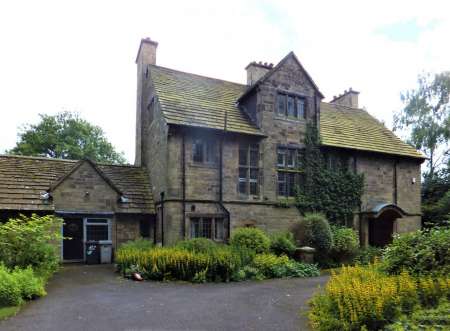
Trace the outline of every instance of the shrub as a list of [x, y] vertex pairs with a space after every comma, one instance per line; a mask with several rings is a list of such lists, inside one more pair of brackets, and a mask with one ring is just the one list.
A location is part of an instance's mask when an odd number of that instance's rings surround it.
[[329, 223], [323, 214], [317, 213], [307, 213], [303, 219], [304, 225], [304, 243], [305, 245], [313, 247], [317, 249], [319, 254], [324, 254], [328, 252], [331, 248], [333, 243], [332, 239], [332, 235]]
[[285, 255], [291, 257], [294, 253], [296, 249], [296, 247], [293, 234], [290, 232], [282, 232], [284, 233], [279, 233], [272, 235], [270, 239], [271, 239], [270, 249], [274, 254], [279, 255]]
[[210, 252], [218, 247], [218, 244], [217, 244], [213, 241], [209, 239], [203, 238], [193, 238], [195, 239], [191, 239], [178, 242], [176, 246], [177, 247], [181, 249], [185, 249], [189, 251], [197, 252], [206, 253]]
[[358, 250], [359, 246], [359, 240], [356, 232], [352, 229], [347, 227], [339, 226], [331, 226], [332, 238], [333, 243], [331, 249], [329, 253], [330, 257], [338, 264], [351, 261], [355, 256]]
[[233, 233], [230, 240], [230, 244], [235, 247], [239, 249], [243, 248], [252, 250], [258, 253], [264, 253], [268, 251], [270, 247], [270, 240], [268, 236], [261, 230], [257, 228], [237, 228]]
[[62, 220], [51, 216], [46, 216], [40, 217], [34, 214], [30, 217], [26, 217], [22, 215], [18, 218], [8, 220], [6, 223], [0, 224], [0, 261], [4, 263], [7, 267], [12, 268], [16, 266], [24, 268], [30, 266], [47, 276], [56, 270], [59, 264], [60, 255], [60, 251], [55, 243], [59, 243], [61, 239], [61, 232]]
[[418, 231], [395, 236], [393, 243], [387, 246], [383, 252], [383, 266], [386, 271], [390, 273], [397, 274], [406, 268], [412, 275], [439, 274], [445, 275], [450, 273], [450, 228], [442, 228], [440, 229], [433, 229], [426, 231]]
[[120, 245], [120, 248], [125, 249], [133, 249], [144, 250], [148, 250], [154, 247], [154, 245], [150, 240], [142, 238], [138, 238], [138, 239], [128, 241]]
[[26, 269], [21, 269], [17, 267], [12, 270], [7, 268], [2, 264], [0, 264], [0, 307], [5, 306], [15, 306], [21, 304], [24, 299], [34, 299], [34, 298], [46, 295], [44, 288], [44, 281], [41, 277], [37, 277], [31, 267], [27, 267]]
[[[125, 276], [129, 276], [133, 272], [138, 271], [145, 279], [160, 280], [167, 280], [174, 279], [190, 281], [199, 281], [202, 276], [205, 280], [214, 281], [221, 280], [228, 281], [241, 265], [240, 255], [228, 246], [224, 246], [211, 251], [209, 254], [190, 251], [175, 247], [154, 248], [146, 251], [142, 251], [135, 249], [125, 249], [119, 248], [116, 254], [116, 261], [118, 268]], [[204, 273], [204, 278], [201, 274]]]
[[259, 271], [267, 278], [295, 277], [307, 277], [318, 276], [320, 273], [316, 265], [304, 264], [290, 259], [284, 255], [279, 257], [275, 255], [271, 254], [260, 254], [255, 256], [252, 266]]
[[317, 294], [310, 302], [311, 309], [309, 313], [309, 317], [314, 330], [359, 330], [363, 328], [370, 330], [379, 330], [399, 317], [402, 313], [411, 312], [413, 308], [418, 302], [416, 284], [413, 278], [404, 272], [399, 275], [387, 275], [381, 272], [377, 264], [372, 264], [368, 266], [343, 267], [338, 275], [333, 271], [330, 279], [325, 288], [325, 292]]
[[435, 278], [430, 276], [426, 277], [422, 276], [418, 278], [417, 283], [418, 292], [420, 301], [422, 305], [428, 307], [432, 306], [436, 306], [441, 299], [445, 299], [450, 300], [450, 279], [448, 276], [440, 277]]
[[5, 306], [14, 306], [18, 305], [22, 302], [21, 289], [19, 284], [16, 278], [12, 274], [5, 266], [0, 264], [0, 307]]
[[378, 247], [368, 246], [366, 247], [361, 247], [357, 250], [356, 255], [353, 262], [356, 264], [365, 265], [375, 262], [375, 260], [381, 257], [383, 249]]

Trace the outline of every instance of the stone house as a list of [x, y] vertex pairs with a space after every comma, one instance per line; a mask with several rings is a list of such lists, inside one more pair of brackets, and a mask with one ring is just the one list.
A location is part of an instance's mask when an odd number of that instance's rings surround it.
[[139, 167], [98, 164], [88, 160], [76, 161], [45, 158], [0, 155], [0, 221], [23, 214], [56, 215], [64, 219], [62, 233], [65, 238], [61, 246], [61, 256], [64, 261], [85, 261], [85, 242], [93, 240], [112, 244], [113, 250], [117, 245], [140, 236], [154, 240], [155, 212], [149, 178], [144, 168]]
[[156, 66], [157, 43], [149, 39], [142, 39], [137, 55], [136, 161], [134, 166], [125, 166], [98, 164], [89, 160], [76, 161], [22, 156], [0, 156], [0, 221], [21, 214], [54, 214], [64, 218], [63, 235], [73, 239], [62, 242], [62, 259], [74, 261], [85, 259], [85, 242], [91, 240], [111, 242], [114, 250], [121, 242], [141, 237], [166, 245], [186, 238], [205, 237], [218, 241], [226, 241], [235, 227], [255, 226], [271, 232], [290, 229], [302, 219], [301, 213], [293, 204], [294, 188], [302, 184], [301, 152], [304, 147], [306, 124], [311, 123], [319, 129], [323, 149], [327, 153], [330, 165], [339, 162], [366, 176], [363, 200], [350, 225], [359, 231], [362, 244], [383, 245], [389, 242], [393, 234], [420, 229], [420, 167], [424, 156], [403, 142], [363, 109], [358, 108], [358, 92], [350, 90], [328, 102], [323, 102], [323, 95], [294, 53], [290, 53], [276, 65], [252, 62], [246, 68], [248, 83], [244, 85]]
[[151, 178], [156, 207], [159, 240], [168, 245], [184, 238], [205, 237], [220, 241], [227, 239], [235, 227], [256, 226], [270, 232], [289, 229], [301, 219], [301, 212], [291, 203], [288, 208], [280, 208], [280, 201], [292, 202], [295, 185], [301, 185], [302, 168], [299, 160], [304, 144], [306, 123], [311, 123], [319, 128], [322, 144], [331, 163], [344, 160], [351, 169], [365, 175], [365, 189], [361, 209], [356, 211], [351, 226], [358, 230], [363, 244], [383, 245], [389, 242], [393, 234], [419, 229], [421, 225], [420, 202], [420, 167], [424, 159], [423, 155], [397, 137], [358, 105], [358, 92], [351, 89], [327, 102], [317, 86], [293, 52], [289, 53], [276, 65], [252, 62], [246, 67], [247, 85], [239, 84], [162, 67], [156, 65], [157, 42], [147, 39], [142, 39], [137, 56], [136, 165], [147, 167]]

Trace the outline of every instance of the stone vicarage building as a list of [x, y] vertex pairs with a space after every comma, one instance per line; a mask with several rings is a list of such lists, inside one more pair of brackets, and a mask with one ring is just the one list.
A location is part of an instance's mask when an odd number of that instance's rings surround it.
[[137, 59], [136, 166], [143, 166], [149, 170], [156, 207], [157, 240], [169, 244], [181, 239], [202, 236], [221, 241], [227, 239], [235, 227], [256, 226], [270, 232], [288, 229], [301, 219], [301, 215], [295, 206], [280, 208], [280, 201], [291, 203], [294, 193], [294, 187], [301, 184], [302, 166], [299, 159], [304, 143], [306, 123], [312, 123], [319, 128], [323, 146], [331, 165], [340, 162], [357, 172], [365, 174], [365, 190], [360, 210], [356, 210], [352, 226], [358, 230], [363, 244], [383, 245], [389, 242], [392, 234], [410, 231], [420, 228], [420, 168], [424, 156], [402, 141], [358, 105], [358, 92], [351, 89], [326, 103], [319, 89], [293, 52], [289, 53], [276, 65], [252, 62], [246, 68], [248, 83], [244, 85], [161, 67], [156, 64], [157, 42], [143, 38], [138, 51]]
[[170, 244], [185, 238], [206, 237], [219, 241], [226, 241], [235, 227], [256, 226], [270, 232], [289, 229], [301, 219], [301, 214], [293, 204], [294, 187], [302, 184], [301, 154], [304, 143], [306, 124], [310, 123], [318, 127], [330, 165], [340, 164], [365, 175], [365, 192], [360, 210], [356, 210], [352, 226], [358, 230], [363, 244], [383, 245], [390, 241], [392, 234], [414, 230], [420, 227], [420, 166], [424, 159], [421, 154], [398, 138], [364, 110], [358, 108], [358, 92], [351, 90], [327, 102], [312, 79], [292, 51], [276, 65], [251, 62], [246, 68], [248, 84], [244, 85], [156, 66], [157, 43], [149, 39], [142, 39], [137, 57], [136, 165], [132, 166], [107, 165], [86, 160], [79, 161], [0, 155], [0, 221], [20, 214], [54, 214], [65, 219], [61, 234], [72, 239], [63, 240], [61, 250], [62, 260], [78, 261], [86, 259], [85, 242], [92, 240], [111, 243], [114, 249], [121, 243], [142, 236], [159, 243]]

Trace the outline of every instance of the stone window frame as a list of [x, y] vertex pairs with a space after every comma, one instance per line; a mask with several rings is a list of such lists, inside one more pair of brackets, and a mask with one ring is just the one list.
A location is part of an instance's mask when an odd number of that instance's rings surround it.
[[[202, 137], [194, 137], [192, 141], [192, 160], [193, 164], [200, 165], [218, 165], [218, 152], [217, 143], [216, 139], [212, 137], [209, 139]], [[201, 153], [201, 160], [196, 158], [197, 153], [196, 152], [197, 146], [199, 146], [199, 150]]]
[[[287, 146], [277, 146], [276, 154], [277, 152], [277, 165], [276, 163], [277, 171], [277, 197], [290, 198], [295, 197], [295, 187], [299, 187], [304, 180], [304, 170], [302, 166], [302, 160], [304, 149], [299, 147]], [[280, 191], [280, 185], [285, 187]], [[289, 161], [291, 158], [292, 162]]]
[[[238, 148], [239, 149], [238, 156], [238, 183], [237, 187], [238, 193], [242, 196], [249, 196], [258, 197], [260, 193], [260, 143], [244, 142], [240, 142]], [[242, 163], [241, 156], [241, 151], [245, 151], [246, 158], [245, 163]], [[245, 172], [245, 177], [241, 174]], [[245, 190], [241, 190], [244, 186]], [[256, 156], [256, 161], [253, 157]], [[256, 162], [252, 162], [253, 159]]]
[[[226, 231], [225, 226], [225, 217], [222, 215], [190, 215], [189, 218], [189, 236], [191, 239], [196, 238], [205, 238], [220, 242], [223, 242], [225, 239], [225, 235]], [[195, 229], [194, 224], [196, 222], [198, 222], [198, 230]], [[220, 230], [217, 223], [221, 223]], [[205, 227], [206, 223], [208, 225]]]
[[[293, 93], [282, 91], [277, 91], [276, 98], [276, 109], [275, 111], [276, 115], [284, 118], [297, 120], [300, 121], [306, 120], [308, 111], [307, 102], [306, 96], [301, 95]], [[299, 107], [301, 101], [302, 103], [302, 112], [301, 110], [302, 116], [299, 112]], [[292, 109], [288, 106], [291, 104], [292, 105]], [[283, 108], [282, 112], [279, 108]], [[288, 101], [292, 100], [292, 102]]]

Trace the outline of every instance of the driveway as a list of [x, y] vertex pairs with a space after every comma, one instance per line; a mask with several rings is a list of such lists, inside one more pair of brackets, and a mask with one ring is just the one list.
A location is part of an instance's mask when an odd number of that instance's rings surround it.
[[308, 300], [319, 285], [323, 285], [328, 280], [326, 276], [302, 279], [288, 279], [233, 283], [203, 284], [148, 282], [136, 282], [124, 279], [114, 272], [111, 265], [88, 266], [84, 265], [68, 265], [50, 281], [47, 296], [26, 305], [19, 314], [0, 323], [0, 330], [56, 330], [60, 331], [85, 330], [243, 330], [307, 330], [307, 318], [298, 312], [306, 308]]

